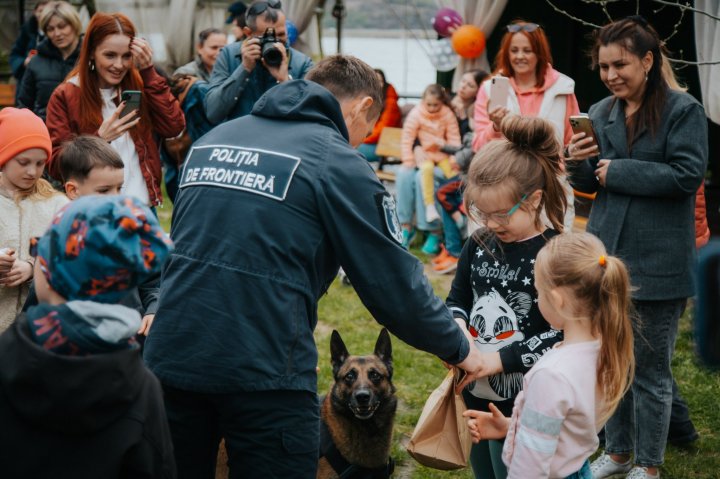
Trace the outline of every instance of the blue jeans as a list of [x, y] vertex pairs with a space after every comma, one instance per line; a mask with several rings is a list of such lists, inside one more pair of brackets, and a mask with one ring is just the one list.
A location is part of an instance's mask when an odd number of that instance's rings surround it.
[[653, 467], [662, 465], [670, 420], [673, 395], [673, 379], [670, 365], [675, 345], [679, 319], [685, 307], [686, 299], [660, 301], [633, 301], [640, 323], [634, 323], [634, 349], [636, 366], [633, 384], [606, 425], [606, 454], [629, 455], [634, 454], [634, 463], [640, 466]]
[[[396, 173], [397, 212], [399, 221], [401, 225], [408, 224], [413, 224], [414, 216], [417, 229], [424, 231], [436, 231], [440, 229], [441, 225], [439, 221], [428, 223], [425, 218], [425, 207], [423, 201], [419, 173], [418, 169], [401, 166]], [[436, 168], [436, 175], [443, 173]]]
[[462, 251], [463, 244], [461, 232], [451, 215], [443, 208], [439, 208], [442, 220], [445, 245], [446, 251], [456, 258], [459, 257]]
[[590, 468], [590, 464], [587, 459], [583, 464], [580, 470], [566, 477], [565, 479], [592, 479], [592, 474]]

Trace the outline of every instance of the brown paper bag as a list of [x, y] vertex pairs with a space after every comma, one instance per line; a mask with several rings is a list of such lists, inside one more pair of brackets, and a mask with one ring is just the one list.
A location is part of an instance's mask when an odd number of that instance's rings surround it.
[[458, 370], [454, 367], [447, 375], [439, 387], [432, 392], [425, 404], [423, 410], [407, 446], [408, 453], [422, 465], [441, 470], [452, 470], [466, 467], [469, 457], [471, 445], [471, 438], [467, 425], [467, 419], [461, 417], [466, 408], [462, 395], [454, 394], [454, 387], [458, 380]]

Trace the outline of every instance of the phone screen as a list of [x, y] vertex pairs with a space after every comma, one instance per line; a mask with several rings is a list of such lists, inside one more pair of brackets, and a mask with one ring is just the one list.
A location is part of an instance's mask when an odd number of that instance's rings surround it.
[[126, 102], [125, 106], [119, 117], [121, 118], [125, 116], [135, 110], [140, 109], [141, 91], [135, 91], [129, 90], [123, 92], [121, 97], [122, 101]]

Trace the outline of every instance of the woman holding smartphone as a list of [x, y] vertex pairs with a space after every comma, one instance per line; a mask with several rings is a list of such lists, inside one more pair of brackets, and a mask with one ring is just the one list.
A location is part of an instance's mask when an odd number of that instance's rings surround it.
[[[46, 120], [53, 144], [53, 153], [49, 168], [50, 174], [58, 179], [58, 169], [55, 160], [62, 143], [80, 134], [96, 135], [108, 142], [120, 155], [125, 165], [125, 181], [122, 193], [136, 197], [152, 207], [160, 204], [162, 199], [160, 187], [161, 167], [157, 144], [154, 137], [171, 138], [178, 136], [184, 129], [185, 123], [180, 105], [172, 95], [166, 81], [154, 69], [151, 49], [147, 41], [136, 36], [136, 28], [125, 15], [118, 13], [109, 14], [98, 12], [91, 19], [82, 44], [78, 63], [65, 82], [55, 90], [48, 105]], [[128, 102], [121, 100], [122, 92], [139, 91], [139, 107], [122, 114]]]
[[577, 190], [596, 194], [586, 230], [600, 237], [610, 254], [621, 256], [629, 268], [634, 289], [633, 302], [637, 315], [635, 341], [636, 372], [633, 385], [607, 424], [605, 453], [592, 464], [593, 477], [597, 479], [625, 473], [632, 479], [657, 478], [663, 460], [670, 419], [673, 383], [670, 365], [680, 318], [688, 298], [694, 295], [693, 272], [695, 259], [694, 196], [704, 178], [708, 157], [707, 121], [703, 107], [691, 95], [670, 88], [664, 76], [661, 39], [643, 17], [634, 16], [607, 25], [597, 32], [592, 50], [593, 64], [599, 67], [601, 79], [613, 94], [589, 109], [599, 147], [591, 146], [592, 140], [581, 133], [572, 136], [568, 149], [567, 166], [571, 182]]
[[508, 93], [504, 103], [498, 105], [490, 103], [493, 78], [486, 80], [478, 91], [474, 112], [474, 123], [475, 135], [472, 148], [477, 151], [489, 141], [501, 138], [500, 123], [507, 114], [535, 116], [551, 121], [555, 127], [558, 140], [563, 146], [569, 143], [572, 132], [569, 122], [569, 116], [579, 114], [579, 107], [574, 92], [574, 80], [553, 69], [549, 43], [544, 31], [538, 24], [521, 21], [516, 21], [506, 27], [507, 30], [502, 39], [500, 49], [495, 59], [495, 70], [493, 77], [501, 76], [507, 78], [509, 83]]

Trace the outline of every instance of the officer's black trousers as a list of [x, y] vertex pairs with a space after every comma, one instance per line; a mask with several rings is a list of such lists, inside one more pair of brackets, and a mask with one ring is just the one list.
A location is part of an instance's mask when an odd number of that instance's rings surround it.
[[303, 391], [265, 391], [228, 394], [210, 394], [185, 391], [163, 385], [165, 404], [171, 431], [179, 479], [214, 479], [219, 440], [224, 437], [229, 459], [230, 478], [315, 478], [318, 458], [319, 436], [319, 407], [317, 394]]

